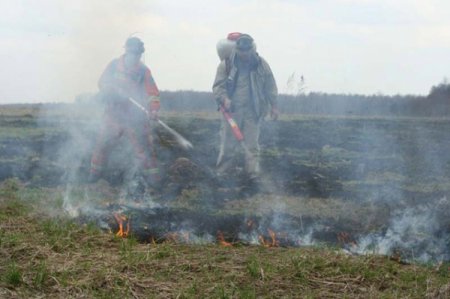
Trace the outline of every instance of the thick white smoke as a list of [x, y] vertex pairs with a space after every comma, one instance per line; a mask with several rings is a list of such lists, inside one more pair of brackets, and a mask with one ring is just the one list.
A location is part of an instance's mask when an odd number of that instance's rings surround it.
[[397, 211], [392, 216], [392, 218], [386, 231], [370, 234], [366, 236], [362, 236], [357, 242], [357, 247], [351, 248], [351, 251], [362, 254], [371, 253], [387, 255], [399, 254], [410, 260], [416, 260], [424, 262], [449, 260], [450, 254], [448, 248], [450, 240], [450, 234], [445, 230], [446, 217], [449, 216], [442, 213], [450, 208], [450, 204], [445, 196], [439, 200], [429, 204]]

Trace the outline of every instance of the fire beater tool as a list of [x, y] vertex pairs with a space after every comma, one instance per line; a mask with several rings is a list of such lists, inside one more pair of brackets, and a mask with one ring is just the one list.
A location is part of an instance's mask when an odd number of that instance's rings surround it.
[[[193, 145], [186, 139], [173, 129], [169, 127], [169, 126], [159, 119], [156, 121], [164, 128], [174, 136], [179, 144], [185, 149], [192, 149]], [[215, 182], [215, 172], [211, 170], [211, 169], [193, 156], [191, 155], [189, 159], [193, 161], [203, 169], [208, 175], [213, 182]], [[132, 98], [128, 97], [129, 101], [131, 102], [138, 108], [146, 114], [149, 119], [151, 119], [150, 113], [138, 102]]]
[[232, 117], [232, 115], [225, 109], [223, 105], [219, 105], [219, 109], [230, 126], [233, 134], [236, 139], [240, 144], [244, 150], [247, 155], [252, 155], [251, 153], [243, 141], [244, 137], [239, 127], [235, 121]]
[[244, 137], [239, 127], [232, 117], [230, 113], [225, 109], [223, 105], [221, 105], [220, 104], [219, 109], [222, 113], [229, 124], [232, 130], [232, 132], [235, 137], [239, 142], [243, 141]]
[[[171, 134], [174, 136], [179, 145], [181, 145], [184, 149], [188, 150], [193, 148], [193, 145], [186, 139], [180, 134], [170, 127], [168, 125], [158, 118], [156, 121], [165, 129]], [[147, 109], [142, 106], [139, 102], [128, 96], [128, 100], [132, 103], [138, 108], [146, 114], [149, 120], [151, 119], [151, 116]]]

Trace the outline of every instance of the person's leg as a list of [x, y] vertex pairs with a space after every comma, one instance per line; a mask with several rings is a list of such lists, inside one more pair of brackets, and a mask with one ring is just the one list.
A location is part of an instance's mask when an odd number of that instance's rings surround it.
[[99, 179], [107, 161], [108, 156], [114, 143], [119, 138], [122, 133], [120, 126], [114, 122], [111, 118], [105, 117], [99, 133], [97, 137], [93, 152], [91, 158], [91, 164], [89, 176], [89, 181], [94, 182]]
[[243, 120], [243, 125], [244, 143], [248, 150], [245, 151], [245, 170], [248, 175], [250, 179], [254, 179], [259, 178], [260, 172], [260, 165], [259, 161], [260, 149], [259, 145], [260, 125], [258, 121], [255, 121], [253, 117], [248, 117]]
[[[221, 126], [219, 134], [220, 140], [220, 146], [219, 153], [216, 165], [217, 169], [217, 174], [221, 175], [227, 172], [233, 165], [234, 159], [235, 161], [237, 141], [234, 136], [232, 132], [231, 128], [229, 124], [223, 116], [221, 122]], [[233, 115], [237, 123], [239, 120], [235, 118], [235, 115]], [[238, 117], [240, 116], [236, 115]]]
[[140, 129], [136, 130], [131, 128], [127, 130], [127, 135], [129, 140], [132, 145], [134, 152], [139, 164], [137, 168], [139, 169], [146, 180], [150, 185], [157, 185], [160, 181], [160, 176], [155, 149], [153, 145], [153, 139], [150, 128], [146, 123]]

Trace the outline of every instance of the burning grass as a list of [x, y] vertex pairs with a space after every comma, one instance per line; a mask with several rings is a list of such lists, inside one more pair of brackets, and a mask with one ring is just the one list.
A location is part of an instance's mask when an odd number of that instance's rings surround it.
[[388, 257], [371, 255], [351, 256], [333, 248], [321, 247], [286, 248], [276, 247], [275, 235], [268, 232], [259, 246], [247, 246], [229, 243], [219, 232], [216, 244], [200, 245], [187, 245], [176, 241], [190, 236], [174, 237], [163, 242], [142, 244], [132, 237], [124, 238], [117, 237], [115, 232], [103, 232], [93, 225], [76, 223], [67, 219], [44, 216], [35, 205], [44, 192], [34, 196], [25, 196], [21, 186], [13, 181], [6, 181], [0, 190], [0, 297], [13, 298], [48, 297], [57, 298], [92, 297], [101, 298], [224, 298], [291, 297], [339, 298], [346, 297], [356, 298], [403, 297], [413, 298], [436, 297], [444, 298], [450, 295], [449, 264], [430, 265], [404, 264]]

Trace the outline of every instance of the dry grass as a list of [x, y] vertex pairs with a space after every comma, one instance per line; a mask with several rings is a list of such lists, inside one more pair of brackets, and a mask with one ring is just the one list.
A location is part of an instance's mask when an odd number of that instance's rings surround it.
[[383, 256], [350, 256], [330, 248], [311, 247], [307, 248], [268, 248], [260, 246], [243, 246], [223, 247], [217, 244], [203, 245], [191, 245], [171, 243], [153, 244], [140, 244], [133, 238], [123, 239], [88, 224], [80, 225], [66, 219], [43, 217], [17, 196], [20, 186], [11, 183], [2, 185], [0, 196], [0, 297], [5, 298], [346, 298], [446, 298], [450, 293], [448, 263], [435, 266], [405, 265]]

